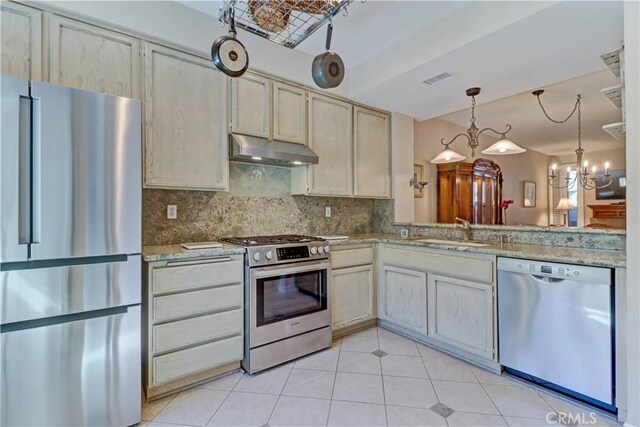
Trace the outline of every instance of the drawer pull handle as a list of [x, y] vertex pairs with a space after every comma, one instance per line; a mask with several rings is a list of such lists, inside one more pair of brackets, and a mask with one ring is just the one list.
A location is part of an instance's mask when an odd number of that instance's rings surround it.
[[190, 265], [209, 264], [224, 262], [232, 260], [230, 257], [222, 257], [220, 258], [211, 258], [194, 260], [182, 261], [171, 261], [166, 263], [166, 266], [186, 266]]

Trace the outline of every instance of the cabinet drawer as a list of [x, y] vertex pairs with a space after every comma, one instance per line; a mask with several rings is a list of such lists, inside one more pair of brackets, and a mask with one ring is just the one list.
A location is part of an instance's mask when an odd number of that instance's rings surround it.
[[226, 309], [239, 308], [242, 306], [243, 293], [243, 286], [240, 284], [216, 288], [158, 297], [153, 297], [153, 321], [158, 322], [197, 315], [203, 313]]
[[406, 250], [394, 248], [384, 248], [384, 263], [388, 265], [406, 267], [458, 277], [472, 279], [477, 281], [492, 282], [494, 277], [494, 261], [490, 259], [485, 259], [468, 256], [454, 255], [450, 255], [437, 252], [431, 252]]
[[239, 309], [230, 311], [203, 316], [164, 324], [153, 327], [153, 353], [156, 354], [165, 352], [216, 339], [223, 337], [242, 333], [243, 327], [243, 310]]
[[188, 375], [229, 363], [241, 360], [243, 356], [243, 338], [240, 334], [239, 336], [233, 337], [219, 341], [153, 358], [153, 379], [154, 385], [158, 385], [172, 381]]
[[178, 267], [168, 267], [158, 268], [153, 270], [153, 290], [154, 294], [180, 291], [233, 283], [239, 283], [243, 281], [243, 264], [241, 260], [223, 261], [218, 261], [212, 260], [212, 262]]
[[351, 249], [339, 250], [332, 250], [331, 255], [331, 265], [332, 269], [362, 265], [372, 264], [374, 260], [374, 254], [373, 247], [366, 248]]

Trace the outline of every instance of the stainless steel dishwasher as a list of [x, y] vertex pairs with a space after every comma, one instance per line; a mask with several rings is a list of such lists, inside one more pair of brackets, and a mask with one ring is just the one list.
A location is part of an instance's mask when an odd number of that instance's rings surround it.
[[614, 330], [612, 269], [505, 258], [498, 258], [499, 362], [511, 373], [570, 395], [586, 402], [615, 412], [614, 365]]

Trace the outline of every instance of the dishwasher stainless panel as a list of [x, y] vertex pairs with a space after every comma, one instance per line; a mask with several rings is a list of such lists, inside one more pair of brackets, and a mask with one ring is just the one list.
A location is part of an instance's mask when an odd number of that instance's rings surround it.
[[612, 276], [610, 269], [503, 258], [498, 258], [499, 360], [502, 365], [533, 376], [571, 391], [610, 405], [614, 405], [614, 370]]

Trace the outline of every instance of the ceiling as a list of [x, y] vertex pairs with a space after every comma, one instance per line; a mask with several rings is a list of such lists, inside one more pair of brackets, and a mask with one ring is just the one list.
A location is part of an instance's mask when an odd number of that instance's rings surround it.
[[[510, 139], [520, 145], [550, 155], [572, 154], [577, 147], [577, 112], [570, 120], [563, 124], [554, 124], [545, 117], [536, 98], [529, 91], [480, 105], [476, 107], [477, 126], [481, 128], [491, 127], [499, 131], [503, 130], [508, 122], [513, 128], [509, 135]], [[546, 91], [541, 97], [541, 101], [550, 116], [556, 120], [564, 120], [574, 107], [577, 94], [582, 94], [582, 134], [583, 148], [588, 152], [624, 148], [624, 142], [617, 140], [602, 130], [602, 125], [621, 121], [621, 110], [612, 104], [599, 90], [619, 84], [619, 80], [608, 69], [543, 87]], [[469, 108], [443, 116], [439, 118], [468, 128], [471, 113]]]
[[[411, 116], [419, 120], [437, 117], [466, 108], [469, 104], [463, 90], [472, 86], [482, 86], [483, 92], [477, 102], [481, 104], [605, 69], [599, 55], [620, 45], [623, 38], [623, 10], [621, 1], [402, 1], [355, 0], [348, 8], [348, 16], [338, 15], [334, 20], [334, 36], [331, 49], [340, 54], [349, 70], [348, 95], [354, 100]], [[324, 26], [295, 49], [308, 54], [310, 59], [324, 50]], [[216, 17], [221, 1], [179, 1], [187, 6]], [[454, 78], [433, 87], [427, 86], [421, 81], [445, 71], [452, 73]]]

